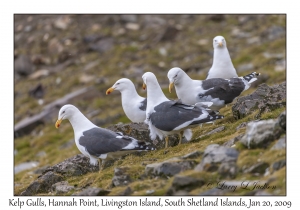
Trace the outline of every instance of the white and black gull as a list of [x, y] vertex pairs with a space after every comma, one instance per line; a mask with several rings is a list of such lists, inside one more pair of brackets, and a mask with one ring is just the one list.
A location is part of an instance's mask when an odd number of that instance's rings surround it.
[[102, 164], [100, 168], [101, 161], [99, 161], [99, 168], [101, 172], [102, 168], [106, 159], [111, 159], [118, 158], [126, 154], [137, 151], [146, 151], [155, 150], [154, 146], [148, 145], [144, 141], [139, 141], [131, 137], [126, 136], [119, 132], [116, 133], [110, 130], [99, 127], [94, 124], [83, 115], [78, 108], [73, 105], [68, 104], [63, 106], [60, 110], [58, 115], [58, 119], [55, 124], [56, 129], [57, 127], [58, 129], [63, 119], [68, 119], [73, 127], [75, 138], [75, 142], [77, 147], [82, 154], [90, 158], [90, 165], [97, 165], [98, 159], [102, 160]]
[[191, 130], [188, 128], [194, 127], [198, 125], [203, 123], [212, 121], [223, 118], [223, 116], [219, 115], [207, 108], [211, 103], [201, 103], [194, 105], [188, 105], [184, 104], [179, 101], [173, 101], [166, 98], [159, 85], [155, 75], [151, 72], [147, 72], [142, 76], [143, 80], [143, 88], [147, 90], [147, 97], [146, 122], [148, 124], [150, 132], [150, 137], [153, 141], [157, 136], [162, 140], [165, 136], [165, 147], [168, 147], [168, 135], [173, 134], [179, 134], [179, 144], [181, 144], [182, 134], [188, 141], [191, 140], [192, 134]]
[[121, 95], [122, 106], [125, 113], [128, 118], [133, 122], [139, 123], [140, 122], [144, 122], [146, 118], [146, 113], [147, 99], [138, 95], [138, 94], [134, 85], [132, 81], [126, 78], [122, 78], [115, 82], [115, 84], [106, 91], [106, 96], [115, 90], [116, 90], [120, 91]]
[[169, 85], [170, 93], [174, 85], [176, 92], [178, 98], [184, 103], [189, 104], [195, 104], [199, 102], [211, 102], [214, 104], [208, 108], [217, 111], [223, 107], [227, 104], [230, 103], [244, 91], [248, 89], [251, 85], [251, 83], [257, 80], [257, 76], [261, 74], [254, 72], [242, 77], [236, 77], [228, 79], [216, 78], [209, 79], [203, 80], [194, 80], [189, 77], [183, 70], [177, 67], [171, 68], [168, 73]]
[[217, 78], [230, 79], [228, 78], [238, 77], [237, 73], [234, 67], [232, 62], [226, 45], [226, 41], [224, 37], [222, 36], [216, 36], [213, 40], [213, 46], [214, 50], [213, 57], [213, 63], [211, 68], [209, 71], [206, 79]]

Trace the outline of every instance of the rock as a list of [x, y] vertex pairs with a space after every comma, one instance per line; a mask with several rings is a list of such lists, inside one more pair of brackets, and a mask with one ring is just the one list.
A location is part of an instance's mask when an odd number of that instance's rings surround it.
[[265, 191], [261, 190], [258, 191], [254, 193], [256, 194], [253, 195], [258, 196], [269, 196], [273, 195]]
[[234, 118], [236, 119], [240, 119], [248, 115], [257, 110], [259, 110], [259, 115], [264, 112], [269, 112], [276, 109], [281, 107], [285, 107], [286, 102], [286, 82], [283, 82], [283, 83], [269, 87], [268, 85], [264, 84], [259, 85], [256, 91], [249, 95], [242, 97], [238, 98], [236, 103], [232, 106], [232, 110]]
[[194, 151], [194, 152], [187, 154], [183, 156], [182, 155], [182, 159], [195, 159], [201, 156], [203, 153], [202, 151]]
[[251, 37], [251, 33], [243, 31], [239, 28], [235, 27], [234, 27], [231, 32], [231, 34], [232, 36], [237, 38], [240, 39], [249, 38]]
[[273, 163], [272, 167], [273, 171], [277, 171], [277, 170], [281, 169], [281, 168], [286, 166], [286, 159], [285, 159], [278, 161], [274, 163]]
[[83, 38], [83, 42], [88, 43], [92, 43], [96, 42], [102, 38], [103, 38], [103, 36], [98, 34], [92, 34], [90, 35], [85, 35]]
[[286, 29], [285, 28], [281, 26], [277, 26], [275, 25], [276, 26], [271, 26], [271, 27], [267, 29], [267, 36], [269, 40], [273, 40], [277, 39], [282, 38], [284, 37], [286, 33]]
[[133, 22], [131, 23], [137, 22], [138, 17], [136, 16], [138, 15], [130, 14], [122, 14], [124, 15], [120, 15], [121, 20], [125, 22]]
[[95, 60], [97, 61], [90, 62], [85, 65], [83, 69], [83, 71], [87, 71], [96, 67], [100, 64], [100, 61], [99, 60]]
[[172, 26], [169, 26], [167, 27], [156, 37], [154, 42], [160, 42], [171, 41], [175, 39], [179, 31], [178, 29]]
[[60, 181], [62, 182], [58, 182], [52, 185], [51, 189], [53, 193], [54, 192], [57, 195], [68, 193], [70, 191], [76, 189], [72, 186], [68, 185], [68, 182], [66, 181]]
[[31, 74], [33, 72], [34, 68], [32, 63], [31, 62], [30, 58], [26, 55], [20, 55], [15, 59], [14, 64], [14, 69], [15, 73], [16, 73], [21, 76], [27, 76]]
[[44, 55], [38, 54], [34, 55], [32, 55], [31, 59], [33, 64], [36, 65], [50, 65], [51, 61], [52, 60], [48, 57]]
[[[238, 157], [239, 153], [236, 149], [217, 145], [218, 144], [211, 144], [205, 149], [201, 163], [196, 166], [195, 169], [197, 171], [213, 171], [222, 170], [218, 167], [222, 164], [229, 163], [232, 168], [235, 164]], [[235, 169], [231, 169], [227, 167], [226, 168], [227, 171], [235, 171]]]
[[178, 191], [188, 191], [188, 192], [198, 187], [202, 187], [205, 183], [205, 181], [201, 178], [195, 178], [190, 176], [176, 175], [174, 178], [170, 188], [167, 190], [166, 195], [177, 195]]
[[66, 149], [71, 147], [75, 144], [75, 140], [73, 139], [70, 140], [60, 146], [59, 149]]
[[286, 60], [285, 59], [281, 59], [281, 60], [275, 62], [275, 66], [274, 70], [278, 72], [281, 72], [286, 70]]
[[219, 196], [226, 195], [224, 194], [228, 191], [227, 190], [217, 189], [219, 188], [214, 188], [203, 192], [198, 195], [201, 196]]
[[224, 143], [223, 146], [228, 147], [234, 147], [236, 142], [240, 141], [241, 139], [244, 135], [245, 134], [241, 134]]
[[275, 59], [273, 58], [278, 59], [282, 59], [286, 56], [285, 55], [284, 53], [274, 53], [264, 52], [263, 55], [265, 58], [270, 59], [270, 58]]
[[66, 30], [69, 25], [71, 22], [71, 20], [69, 16], [67, 15], [63, 15], [65, 16], [61, 16], [54, 21], [54, 26], [59, 29]]
[[256, 44], [260, 44], [261, 42], [261, 38], [258, 36], [253, 36], [255, 37], [251, 37], [247, 39], [247, 44], [251, 45]]
[[238, 130], [247, 126], [248, 122], [244, 122], [242, 123], [236, 127], [236, 131], [238, 131]]
[[206, 39], [202, 39], [198, 40], [197, 44], [201, 46], [204, 46], [210, 44], [210, 40]]
[[256, 88], [261, 84], [265, 83], [269, 80], [270, 76], [266, 74], [261, 74], [258, 78], [257, 76], [257, 80], [251, 84], [251, 88]]
[[[209, 183], [213, 185], [207, 185], [207, 187], [211, 187], [211, 189], [200, 194], [198, 195], [214, 195], [212, 196], [224, 195], [227, 193], [231, 192], [235, 192], [237, 190], [241, 187], [244, 186], [245, 188], [245, 183], [250, 184], [248, 183], [253, 183], [256, 181], [248, 181], [246, 180], [242, 181], [236, 180], [232, 181], [224, 180], [225, 181], [221, 180], [223, 181], [219, 181], [215, 184]], [[213, 187], [215, 188], [212, 188]]]
[[[152, 144], [153, 142], [150, 138], [150, 132], [147, 125], [144, 123], [129, 123], [127, 124], [118, 124], [107, 127], [107, 129], [109, 129], [116, 132], [120, 132], [124, 134], [132, 137]], [[179, 139], [178, 135], [170, 135], [169, 138], [169, 146], [174, 146], [178, 144], [179, 140]], [[158, 140], [156, 145], [155, 145], [157, 149], [161, 149], [165, 148], [165, 142], [164, 140], [160, 140], [157, 138]], [[183, 140], [183, 144], [185, 139], [185, 137]]]
[[195, 139], [199, 139], [206, 136], [213, 134], [218, 133], [224, 130], [225, 128], [225, 126], [221, 126], [213, 130], [198, 137]]
[[125, 26], [126, 29], [132, 30], [136, 31], [140, 29], [140, 25], [136, 23], [127, 23]]
[[86, 87], [88, 88], [83, 88], [76, 91], [72, 92], [57, 100], [45, 106], [41, 112], [29, 117], [24, 118], [24, 119], [17, 123], [14, 128], [14, 133], [15, 137], [19, 137], [28, 134], [33, 130], [39, 125], [44, 124], [48, 122], [53, 122], [53, 118], [56, 118], [59, 110], [62, 106], [66, 104], [71, 103], [76, 100], [83, 100], [92, 98], [100, 96], [99, 91], [96, 90], [96, 88]]
[[285, 111], [281, 113], [277, 119], [278, 125], [284, 130], [286, 130], [286, 112]]
[[19, 164], [14, 167], [14, 174], [16, 174], [22, 171], [34, 168], [38, 166], [39, 164], [39, 162], [35, 161], [30, 161], [32, 162], [27, 162]]
[[285, 132], [280, 125], [280, 123], [284, 124], [283, 122], [278, 119], [282, 118], [278, 118], [277, 120], [269, 119], [271, 120], [266, 120], [255, 122], [249, 122], [247, 125], [246, 133], [245, 134], [241, 139], [241, 143], [242, 143], [249, 148], [266, 147], [273, 141], [278, 138]]
[[99, 171], [99, 167], [98, 165], [96, 166], [90, 165], [89, 158], [85, 157], [83, 154], [79, 154], [75, 156], [65, 160], [62, 162], [53, 166], [48, 168], [46, 171], [47, 172], [51, 171], [61, 175], [65, 177], [78, 176], [80, 176], [87, 173], [93, 172], [97, 172]]
[[156, 191], [154, 190], [147, 190], [146, 193], [148, 195], [150, 195], [154, 193]]
[[33, 88], [29, 90], [29, 95], [37, 99], [39, 99], [43, 98], [45, 93], [45, 88], [41, 85], [43, 84], [39, 84]]
[[48, 44], [48, 52], [52, 54], [53, 55], [58, 55], [63, 52], [64, 48], [63, 46], [57, 38], [54, 38], [50, 40]]
[[35, 195], [39, 193], [45, 193], [50, 192], [52, 185], [63, 180], [63, 177], [51, 171], [48, 171], [48, 172], [38, 177], [38, 179], [36, 180], [27, 187], [20, 195], [23, 196], [30, 196]]
[[238, 172], [238, 168], [235, 162], [223, 162], [219, 167], [218, 172], [221, 176], [223, 178], [231, 178], [231, 179], [235, 178]]
[[49, 75], [49, 70], [45, 69], [40, 69], [42, 70], [39, 70], [31, 74], [30, 74], [28, 78], [33, 80], [38, 79], [42, 79], [40, 78], [45, 77]]
[[208, 15], [208, 19], [215, 22], [220, 22], [224, 20], [225, 20], [225, 15], [221, 14], [215, 14], [213, 15]]
[[113, 48], [114, 44], [114, 39], [112, 38], [103, 38], [98, 41], [94, 43], [89, 44], [89, 49], [93, 51], [96, 51], [100, 53], [104, 53], [108, 51]]
[[32, 172], [35, 174], [40, 174], [38, 175], [44, 174], [46, 170], [49, 166], [50, 165], [46, 165], [44, 166], [43, 166], [39, 168], [38, 168]]
[[260, 174], [264, 174], [266, 170], [269, 166], [269, 164], [265, 162], [260, 162], [250, 167], [245, 169], [243, 172], [245, 173]]
[[79, 78], [79, 82], [85, 84], [92, 82], [94, 79], [95, 81], [95, 76], [84, 74], [82, 74]]
[[241, 72], [240, 73], [242, 72], [251, 70], [254, 71], [254, 65], [251, 63], [247, 63], [249, 64], [243, 64], [238, 66], [237, 68], [237, 72]]
[[130, 176], [125, 172], [129, 169], [126, 167], [122, 167], [124, 168], [115, 168], [114, 171], [114, 177], [112, 179], [112, 186], [114, 187], [127, 185], [131, 182], [133, 181], [131, 180]]
[[110, 191], [102, 189], [102, 188], [93, 187], [89, 187], [79, 192], [72, 194], [74, 196], [104, 196], [109, 194], [110, 192]]
[[129, 187], [128, 186], [125, 190], [118, 194], [120, 196], [127, 196], [132, 194], [133, 192], [131, 188]]
[[165, 49], [167, 48], [162, 47], [160, 48], [159, 49], [159, 54], [163, 56], [167, 56], [168, 54], [167, 50]]
[[272, 150], [276, 150], [285, 149], [286, 147], [286, 136], [285, 136], [281, 138], [277, 141], [277, 143], [270, 149]]
[[161, 177], [173, 176], [183, 171], [192, 169], [196, 164], [196, 162], [192, 160], [182, 160], [178, 158], [174, 158], [158, 163], [154, 163], [146, 165], [145, 170], [145, 174], [149, 176], [149, 175], [156, 176], [163, 176]]

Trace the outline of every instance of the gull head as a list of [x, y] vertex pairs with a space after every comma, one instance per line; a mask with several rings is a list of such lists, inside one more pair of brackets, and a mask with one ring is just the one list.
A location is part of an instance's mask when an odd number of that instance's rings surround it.
[[214, 49], [222, 48], [226, 48], [226, 41], [224, 37], [222, 36], [216, 36], [213, 40], [213, 45]]
[[133, 85], [132, 81], [126, 78], [121, 78], [123, 79], [118, 79], [120, 80], [116, 81], [114, 85], [108, 89], [107, 88], [106, 95], [107, 95], [114, 91], [114, 90], [118, 90], [118, 91], [122, 92], [122, 91], [127, 89]]
[[176, 85], [177, 83], [181, 77], [184, 72], [181, 68], [177, 67], [173, 67], [175, 68], [170, 69], [167, 75], [169, 80], [169, 91], [171, 94], [172, 89], [175, 83]]
[[64, 105], [60, 110], [58, 114], [58, 120], [56, 121], [55, 126], [57, 128], [59, 128], [60, 124], [61, 124], [62, 120], [67, 119], [68, 119], [72, 116], [73, 116], [74, 113], [78, 112], [78, 109], [74, 106], [70, 104], [66, 104], [68, 105]]
[[143, 81], [143, 89], [146, 89], [146, 86], [149, 85], [149, 84], [154, 82], [157, 81], [156, 76], [151, 72], [147, 72], [145, 73], [144, 73], [142, 77]]

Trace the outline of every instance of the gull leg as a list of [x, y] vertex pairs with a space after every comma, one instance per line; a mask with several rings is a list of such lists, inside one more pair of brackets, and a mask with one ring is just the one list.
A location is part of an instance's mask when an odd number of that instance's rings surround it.
[[183, 131], [182, 131], [178, 134], [179, 136], [179, 141], [178, 145], [182, 143], [182, 141]]
[[99, 165], [99, 174], [101, 172], [102, 168], [102, 160], [100, 158], [98, 163]]
[[105, 160], [103, 159], [99, 159], [99, 174], [104, 168], [105, 164]]
[[106, 160], [103, 159], [102, 161], [101, 172], [103, 170], [105, 166]]
[[168, 136], [166, 136], [165, 141], [165, 148], [169, 147], [168, 146], [168, 140], [169, 142]]

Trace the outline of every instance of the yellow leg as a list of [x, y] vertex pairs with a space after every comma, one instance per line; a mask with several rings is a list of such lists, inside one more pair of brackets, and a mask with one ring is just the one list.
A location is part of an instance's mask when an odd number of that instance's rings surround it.
[[168, 146], [168, 140], [169, 142], [168, 136], [166, 136], [165, 141], [165, 148], [169, 147]]
[[102, 162], [100, 158], [98, 163], [99, 165], [99, 174], [102, 170]]
[[183, 131], [182, 131], [178, 134], [179, 136], [179, 144], [178, 145], [182, 143], [182, 141]]
[[99, 159], [99, 174], [104, 168], [105, 164], [105, 160], [103, 160]]

